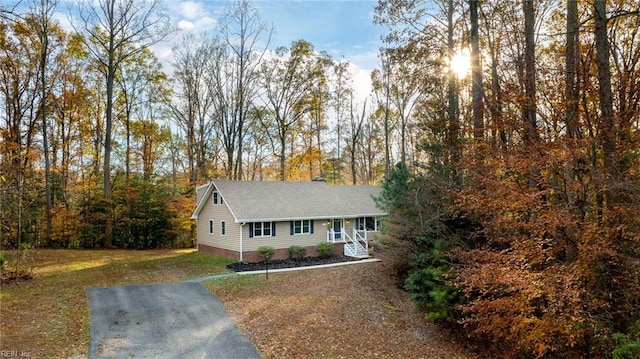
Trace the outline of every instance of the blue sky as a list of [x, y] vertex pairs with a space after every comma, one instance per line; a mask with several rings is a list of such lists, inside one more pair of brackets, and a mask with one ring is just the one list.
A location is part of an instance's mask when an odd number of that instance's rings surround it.
[[376, 2], [360, 0], [310, 1], [266, 1], [262, 0], [254, 3], [263, 18], [274, 25], [276, 30], [274, 45], [287, 45], [292, 41], [302, 38], [314, 44], [317, 50], [324, 50], [336, 59], [345, 58], [354, 62], [361, 67], [374, 68], [377, 61], [375, 55], [381, 44], [380, 37], [383, 32], [382, 28], [373, 24], [373, 8]]
[[[373, 24], [374, 8], [378, 0], [253, 0], [252, 5], [256, 7], [261, 18], [275, 29], [270, 45], [270, 50], [280, 46], [289, 46], [293, 40], [303, 39], [312, 43], [317, 51], [325, 51], [338, 61], [346, 60], [352, 64], [351, 69], [355, 86], [363, 90], [370, 85], [369, 73], [380, 64], [376, 53], [382, 45], [381, 36], [386, 32], [383, 27]], [[171, 72], [172, 49], [185, 33], [215, 33], [217, 20], [221, 15], [224, 7], [230, 4], [231, 0], [165, 0], [169, 15], [176, 26], [180, 27], [180, 32], [169, 41], [155, 45], [152, 49], [163, 65], [165, 71]], [[65, 28], [71, 30], [69, 22], [69, 14], [73, 12], [78, 0], [60, 0], [54, 17]], [[26, 3], [16, 0], [9, 0], [9, 6], [18, 3], [25, 7]]]
[[[293, 40], [304, 39], [312, 43], [318, 51], [326, 51], [337, 60], [345, 59], [364, 69], [371, 70], [378, 65], [377, 51], [382, 44], [380, 38], [385, 32], [385, 28], [373, 24], [374, 8], [378, 0], [253, 0], [252, 4], [266, 23], [274, 26], [276, 32], [273, 37], [270, 47], [289, 46]], [[231, 0], [165, 0], [169, 15], [182, 32], [214, 32], [217, 20], [225, 6], [231, 3]], [[64, 27], [70, 29], [69, 15], [73, 13], [78, 0], [59, 0], [55, 18]], [[166, 43], [157, 47], [159, 58], [171, 56], [170, 49], [176, 44]], [[27, 2], [19, 0], [10, 0], [4, 5], [10, 8], [17, 4], [26, 11]], [[176, 36], [173, 41], [178, 41], [182, 36]]]
[[[275, 32], [271, 39], [270, 50], [280, 46], [289, 46], [294, 40], [303, 39], [312, 43], [317, 51], [327, 51], [335, 60], [351, 62], [354, 84], [361, 96], [366, 96], [370, 83], [369, 76], [371, 71], [378, 66], [377, 50], [382, 46], [381, 36], [386, 32], [383, 27], [373, 24], [374, 8], [378, 0], [254, 0], [253, 4], [264, 22], [274, 27]], [[167, 1], [169, 12], [182, 33], [191, 32], [215, 32], [216, 22], [223, 10], [230, 2], [226, 0], [189, 0], [187, 1]], [[170, 62], [172, 44], [163, 44], [155, 47], [156, 53], [164, 63]]]
[[[271, 44], [271, 48], [290, 45], [293, 40], [304, 39], [312, 43], [318, 51], [326, 51], [337, 60], [346, 59], [363, 68], [370, 70], [377, 66], [376, 52], [381, 45], [380, 37], [385, 32], [382, 27], [373, 24], [375, 0], [254, 0], [253, 4], [264, 21], [274, 26], [275, 32]], [[170, 13], [176, 23], [185, 31], [211, 31], [223, 8], [230, 1], [196, 0], [168, 2]]]

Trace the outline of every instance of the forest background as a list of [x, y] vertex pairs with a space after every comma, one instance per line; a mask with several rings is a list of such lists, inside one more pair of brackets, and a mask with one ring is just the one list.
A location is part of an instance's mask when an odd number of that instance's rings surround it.
[[389, 30], [379, 54], [381, 66], [371, 73], [373, 88], [366, 100], [355, 100], [347, 62], [338, 61], [303, 39], [271, 50], [269, 40], [272, 28], [264, 23], [250, 1], [240, 0], [228, 6], [212, 34], [186, 38], [175, 48], [171, 77], [164, 73], [149, 46], [164, 40], [174, 31], [159, 1], [113, 0], [79, 1], [73, 31], [65, 31], [51, 19], [56, 1], [31, 1], [26, 12], [0, 7], [0, 103], [0, 244], [5, 248], [36, 246], [75, 248], [148, 248], [191, 245], [195, 187], [215, 178], [247, 180], [311, 180], [320, 177], [333, 184], [384, 184], [379, 204], [389, 211], [385, 240], [403, 252], [396, 264], [404, 285], [432, 320], [460, 329], [496, 357], [638, 357], [640, 348], [640, 3], [620, 0], [424, 1], [391, 0], [378, 2], [375, 21]]

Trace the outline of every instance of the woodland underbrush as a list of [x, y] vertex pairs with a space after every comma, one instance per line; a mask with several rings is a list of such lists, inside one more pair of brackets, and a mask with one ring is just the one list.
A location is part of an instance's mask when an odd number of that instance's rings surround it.
[[[640, 220], [635, 202], [621, 203], [611, 208], [599, 208], [590, 184], [573, 182], [570, 189], [574, 194], [594, 201], [581, 206], [567, 206], [565, 194], [559, 193], [549, 179], [541, 189], [529, 186], [527, 169], [503, 168], [500, 176], [486, 170], [485, 175], [469, 179], [466, 185], [455, 189], [435, 186], [436, 180], [410, 176], [403, 166], [397, 166], [387, 181], [378, 202], [391, 213], [385, 223], [388, 240], [399, 253], [396, 269], [402, 284], [430, 320], [455, 329], [493, 357], [504, 358], [638, 358], [640, 343], [638, 333], [640, 321]], [[618, 195], [632, 197], [638, 194], [630, 191]]]

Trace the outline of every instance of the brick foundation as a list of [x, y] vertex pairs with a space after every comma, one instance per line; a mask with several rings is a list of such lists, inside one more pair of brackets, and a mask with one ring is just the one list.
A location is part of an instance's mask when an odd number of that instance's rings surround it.
[[[228, 257], [233, 259], [240, 260], [240, 252], [205, 245], [199, 244], [198, 247], [198, 251], [209, 253], [219, 256]], [[262, 261], [262, 260], [257, 251], [247, 251], [243, 253], [243, 261], [253, 263]], [[273, 260], [281, 260], [290, 258], [289, 257], [288, 247], [283, 249], [277, 249], [272, 259]], [[344, 243], [334, 243], [334, 254], [337, 256], [343, 256], [344, 247]], [[307, 248], [307, 257], [317, 257], [318, 255], [314, 245]]]

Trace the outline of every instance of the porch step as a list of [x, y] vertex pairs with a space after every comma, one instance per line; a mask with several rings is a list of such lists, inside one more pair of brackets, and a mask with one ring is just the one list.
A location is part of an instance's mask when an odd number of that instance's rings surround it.
[[344, 254], [348, 256], [361, 259], [365, 258], [369, 258], [369, 256], [366, 250], [360, 246], [354, 243], [345, 243], [344, 248]]

